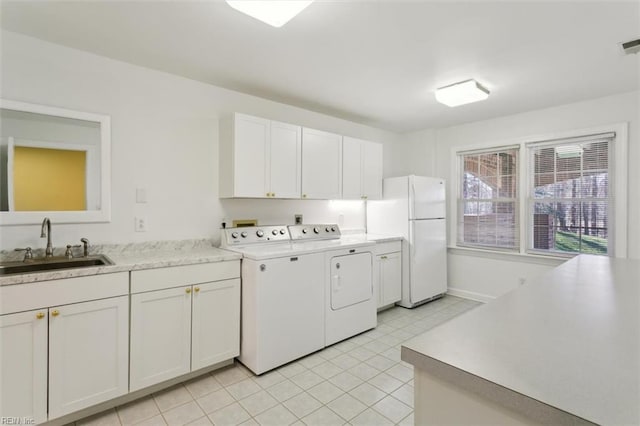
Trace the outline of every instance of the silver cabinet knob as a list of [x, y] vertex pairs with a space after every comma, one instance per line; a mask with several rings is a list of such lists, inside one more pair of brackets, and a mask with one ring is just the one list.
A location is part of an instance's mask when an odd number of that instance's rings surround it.
[[260, 268], [260, 271], [264, 271], [266, 270], [266, 266], [265, 264], [261, 264], [259, 268]]

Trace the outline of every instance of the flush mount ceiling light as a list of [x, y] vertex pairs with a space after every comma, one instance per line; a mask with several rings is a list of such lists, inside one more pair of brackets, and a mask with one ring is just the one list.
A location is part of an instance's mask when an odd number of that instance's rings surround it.
[[313, 2], [313, 0], [277, 0], [273, 1], [269, 0], [225, 0], [233, 8], [252, 17], [275, 27], [281, 27], [298, 14]]
[[437, 101], [450, 107], [452, 107], [475, 102], [487, 99], [489, 95], [489, 90], [484, 87], [476, 81], [472, 79], [461, 82], [436, 89], [435, 96]]

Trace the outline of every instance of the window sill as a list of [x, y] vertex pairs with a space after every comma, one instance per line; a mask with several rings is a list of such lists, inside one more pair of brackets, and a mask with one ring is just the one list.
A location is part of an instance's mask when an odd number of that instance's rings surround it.
[[527, 253], [511, 252], [455, 246], [448, 246], [448, 253], [452, 254], [485, 258], [492, 259], [515, 262], [521, 262], [537, 264], [557, 266], [574, 257], [576, 255], [540, 255]]

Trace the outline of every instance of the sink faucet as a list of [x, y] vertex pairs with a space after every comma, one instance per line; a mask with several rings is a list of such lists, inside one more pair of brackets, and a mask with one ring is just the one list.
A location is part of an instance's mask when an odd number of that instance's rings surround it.
[[45, 253], [45, 257], [53, 257], [53, 248], [51, 240], [51, 223], [49, 218], [45, 217], [42, 223], [41, 232], [41, 238], [47, 237], [47, 245]]

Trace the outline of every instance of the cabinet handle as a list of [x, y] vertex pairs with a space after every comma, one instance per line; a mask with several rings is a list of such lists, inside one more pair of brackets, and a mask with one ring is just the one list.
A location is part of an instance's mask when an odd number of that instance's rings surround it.
[[58, 316], [60, 312], [58, 310], [54, 310], [51, 312], [51, 316], [56, 317]]
[[381, 259], [387, 259], [387, 256], [381, 256]]
[[266, 194], [267, 197], [270, 197], [270, 193], [268, 191]]
[[199, 287], [195, 287], [194, 290], [196, 293], [200, 291], [200, 288]]
[[185, 291], [188, 295], [189, 294], [191, 293], [191, 288], [186, 288]]
[[303, 198], [307, 198], [307, 194], [303, 194], [302, 196]]
[[43, 319], [45, 316], [45, 314], [41, 312], [39, 312], [36, 314], [36, 318], [39, 319]]
[[275, 193], [271, 193], [271, 196], [274, 197], [277, 195]]

